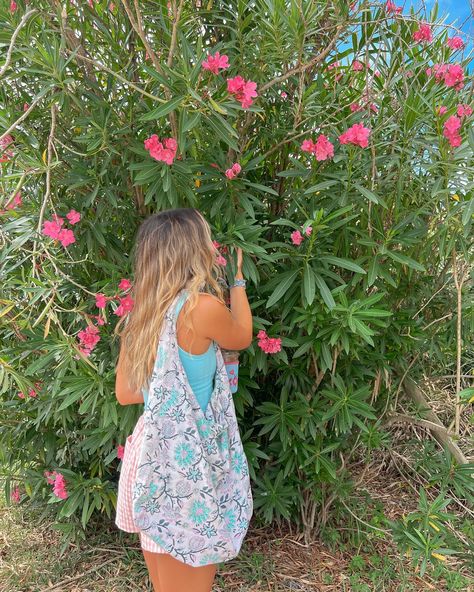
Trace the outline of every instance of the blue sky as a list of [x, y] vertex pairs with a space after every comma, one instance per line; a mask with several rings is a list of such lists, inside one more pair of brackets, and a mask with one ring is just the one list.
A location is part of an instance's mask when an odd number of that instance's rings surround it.
[[[470, 5], [470, 0], [439, 0], [438, 3], [439, 11], [438, 9], [439, 16], [447, 15], [447, 22], [461, 28], [467, 35], [474, 36], [474, 19], [471, 12]], [[407, 2], [405, 12], [407, 12], [409, 5], [413, 5], [415, 9], [420, 8], [424, 3], [419, 0], [412, 0]], [[435, 3], [435, 0], [425, 0], [424, 4], [427, 10], [430, 11]], [[467, 37], [464, 41], [468, 42]], [[472, 39], [470, 44], [472, 47]]]

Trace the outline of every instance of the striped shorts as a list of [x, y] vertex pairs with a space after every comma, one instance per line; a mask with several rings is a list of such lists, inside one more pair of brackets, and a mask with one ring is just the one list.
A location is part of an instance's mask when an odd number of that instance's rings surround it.
[[166, 553], [166, 551], [138, 529], [134, 523], [132, 514], [133, 502], [132, 491], [138, 465], [140, 449], [144, 427], [143, 413], [139, 418], [131, 435], [126, 438], [118, 487], [117, 504], [115, 523], [119, 529], [130, 533], [139, 533], [141, 548], [144, 550], [156, 553]]

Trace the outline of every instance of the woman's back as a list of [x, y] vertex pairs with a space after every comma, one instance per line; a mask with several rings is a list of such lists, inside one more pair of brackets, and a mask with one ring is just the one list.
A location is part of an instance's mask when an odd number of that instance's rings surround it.
[[[213, 341], [212, 340], [208, 348], [204, 353], [196, 354], [186, 351], [178, 345], [178, 351], [180, 359], [192, 390], [204, 413], [208, 404], [214, 388], [214, 379], [216, 368], [216, 355]], [[187, 298], [187, 293], [185, 292], [179, 300], [175, 310], [175, 317], [177, 318]], [[146, 407], [148, 391], [144, 389], [143, 394]]]

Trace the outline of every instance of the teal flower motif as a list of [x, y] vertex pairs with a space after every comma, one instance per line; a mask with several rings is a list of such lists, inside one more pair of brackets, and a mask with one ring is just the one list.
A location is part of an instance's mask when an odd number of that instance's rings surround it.
[[184, 442], [177, 445], [175, 452], [175, 459], [181, 467], [186, 467], [190, 465], [194, 461], [195, 457], [195, 453], [189, 443]]
[[196, 483], [198, 481], [202, 479], [202, 474], [200, 470], [196, 467], [191, 467], [188, 471], [186, 475], [187, 479], [191, 480]]
[[204, 439], [208, 438], [211, 432], [209, 422], [205, 419], [201, 418], [197, 420], [197, 425], [200, 436]]
[[204, 522], [208, 519], [210, 511], [207, 505], [201, 501], [197, 500], [193, 502], [190, 510], [189, 517], [196, 525], [202, 524]]
[[243, 455], [240, 453], [236, 453], [232, 458], [232, 467], [235, 472], [239, 474], [241, 474], [243, 470], [244, 466], [244, 462]]
[[201, 531], [201, 533], [207, 536], [207, 538], [210, 538], [216, 535], [217, 533], [216, 529], [215, 528], [212, 524], [208, 524], [204, 525]]
[[224, 514], [226, 529], [231, 533], [234, 529], [236, 524], [236, 520], [237, 516], [235, 511], [231, 509], [228, 509]]

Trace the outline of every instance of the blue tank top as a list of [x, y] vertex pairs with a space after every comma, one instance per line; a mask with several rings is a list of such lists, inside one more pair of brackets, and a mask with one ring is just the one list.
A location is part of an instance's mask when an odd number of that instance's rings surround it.
[[[178, 352], [190, 385], [200, 406], [204, 412], [210, 399], [214, 386], [214, 379], [216, 368], [216, 357], [212, 341], [207, 351], [201, 354], [192, 354], [184, 350], [178, 344]], [[180, 311], [187, 297], [186, 291], [179, 300], [175, 310], [175, 316], [177, 320]], [[146, 407], [148, 390], [143, 388], [144, 402]]]

